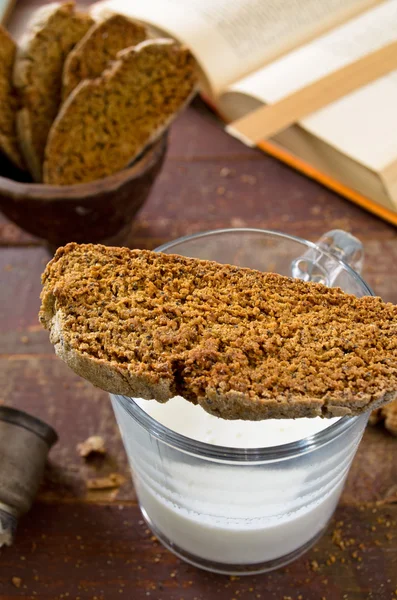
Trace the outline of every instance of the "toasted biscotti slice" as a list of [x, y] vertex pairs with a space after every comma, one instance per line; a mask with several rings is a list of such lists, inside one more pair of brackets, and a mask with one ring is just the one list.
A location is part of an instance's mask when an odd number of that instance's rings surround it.
[[195, 62], [190, 52], [170, 40], [148, 40], [119, 53], [117, 61], [98, 79], [81, 82], [64, 103], [51, 129], [46, 147], [44, 169], [44, 182], [52, 184], [61, 185], [81, 183], [106, 177], [128, 166], [144, 149], [161, 135], [176, 115], [188, 102], [194, 93], [197, 79]]
[[22, 169], [24, 168], [24, 162], [18, 144], [16, 132], [16, 116], [18, 108], [18, 100], [16, 92], [12, 82], [12, 75], [16, 49], [16, 44], [4, 28], [0, 24], [0, 151], [4, 153], [15, 165]]
[[21, 40], [16, 56], [14, 68], [14, 83], [18, 90], [22, 103], [22, 107], [17, 116], [17, 128], [19, 140], [26, 162], [35, 180], [42, 181], [42, 165], [48, 133], [59, 108], [61, 98], [63, 65], [67, 55], [93, 24], [93, 19], [86, 14], [75, 12], [73, 2], [63, 4], [55, 3], [44, 6], [36, 11], [25, 35]]
[[62, 97], [64, 101], [82, 80], [98, 78], [108, 66], [110, 61], [115, 59], [119, 51], [138, 44], [147, 38], [146, 29], [141, 25], [121, 15], [113, 15], [92, 27], [69, 54], [64, 64]]
[[44, 271], [40, 320], [48, 330], [56, 352], [73, 370], [99, 387], [113, 393], [165, 402], [176, 394], [201, 405], [206, 411], [226, 419], [251, 419], [355, 415], [395, 399], [397, 394], [397, 307], [374, 297], [357, 298], [338, 289], [277, 275], [200, 260], [142, 250], [133, 250], [72, 243], [58, 250]]

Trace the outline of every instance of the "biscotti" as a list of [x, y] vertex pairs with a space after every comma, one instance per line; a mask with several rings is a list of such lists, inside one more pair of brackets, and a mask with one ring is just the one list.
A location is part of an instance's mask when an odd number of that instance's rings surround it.
[[63, 70], [63, 78], [62, 97], [64, 101], [82, 80], [93, 79], [101, 76], [103, 71], [109, 66], [110, 61], [116, 59], [117, 53], [126, 48], [136, 45], [145, 40], [147, 36], [146, 29], [141, 25], [132, 21], [121, 15], [114, 15], [93, 26], [69, 54], [65, 62]]
[[16, 44], [3, 27], [0, 24], [0, 152], [2, 152], [17, 166], [22, 169], [24, 168], [24, 162], [18, 144], [16, 132], [16, 116], [18, 108], [18, 99], [12, 81], [12, 73], [16, 50]]
[[45, 6], [36, 11], [25, 35], [21, 40], [14, 64], [14, 84], [17, 88], [22, 102], [22, 107], [17, 116], [17, 127], [19, 142], [26, 162], [32, 175], [37, 182], [42, 180], [42, 165], [48, 133], [57, 114], [61, 100], [62, 75], [65, 58], [78, 41], [84, 36], [93, 23], [93, 19], [86, 14], [75, 12], [73, 2], [62, 4], [54, 3]]
[[206, 411], [226, 419], [251, 419], [354, 415], [373, 409], [397, 397], [397, 307], [374, 297], [357, 298], [338, 289], [273, 274], [161, 253], [71, 243], [58, 250], [44, 271], [40, 320], [49, 331], [56, 353], [77, 373], [101, 388], [113, 393], [165, 402], [176, 394], [201, 405]]
[[121, 51], [110, 69], [99, 78], [81, 82], [64, 103], [51, 129], [45, 153], [44, 183], [63, 185], [81, 183], [106, 177], [128, 166], [142, 151], [162, 134], [176, 115], [189, 101], [195, 91], [197, 77], [195, 61], [189, 51], [169, 40], [147, 40], [134, 47]]

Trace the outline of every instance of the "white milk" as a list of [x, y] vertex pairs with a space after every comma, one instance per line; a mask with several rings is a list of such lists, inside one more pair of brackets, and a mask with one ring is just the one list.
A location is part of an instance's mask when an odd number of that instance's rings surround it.
[[[113, 404], [133, 471], [141, 507], [153, 527], [168, 544], [173, 544], [180, 553], [193, 556], [198, 563], [202, 560], [225, 565], [252, 565], [283, 558], [292, 553], [297, 553], [324, 529], [337, 504], [349, 466], [361, 436], [362, 429], [337, 440], [314, 452], [290, 459], [263, 464], [252, 462], [233, 464], [192, 456], [158, 441], [124, 411], [117, 401], [113, 399]], [[201, 407], [193, 405], [180, 398], [175, 398], [165, 404], [137, 399], [134, 400], [142, 409], [156, 420], [179, 434], [216, 446], [221, 458], [222, 446], [237, 448], [261, 448], [281, 445], [308, 437], [330, 426], [338, 419], [327, 420], [321, 419], [271, 420], [256, 422], [226, 421], [208, 414]]]
[[261, 421], [228, 421], [211, 415], [198, 406], [194, 405], [180, 397], [176, 397], [164, 404], [135, 398], [135, 401], [143, 410], [157, 421], [175, 432], [196, 440], [210, 444], [239, 448], [257, 448], [268, 447], [290, 443], [310, 436], [328, 427], [339, 419], [306, 418], [294, 419], [272, 419]]

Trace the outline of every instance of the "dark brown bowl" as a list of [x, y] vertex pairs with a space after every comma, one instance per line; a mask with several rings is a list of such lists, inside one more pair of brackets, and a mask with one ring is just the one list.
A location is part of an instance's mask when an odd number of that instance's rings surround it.
[[23, 175], [19, 173], [4, 159], [0, 158], [0, 210], [11, 220], [26, 231], [45, 240], [52, 250], [71, 241], [82, 243], [102, 243], [110, 245], [129, 245], [134, 243], [129, 237], [133, 219], [148, 197], [151, 187], [162, 166], [166, 154], [167, 136], [165, 135], [151, 147], [131, 166], [111, 176], [92, 182], [68, 186], [57, 186], [23, 181]]

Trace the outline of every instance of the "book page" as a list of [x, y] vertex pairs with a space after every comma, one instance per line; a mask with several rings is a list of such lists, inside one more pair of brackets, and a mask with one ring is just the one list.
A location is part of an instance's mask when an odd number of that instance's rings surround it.
[[[219, 104], [221, 110], [229, 120], [233, 120], [257, 108], [262, 103], [274, 103], [324, 76], [397, 39], [397, 0], [389, 0], [283, 57], [230, 87], [228, 92], [221, 97]], [[372, 169], [380, 170], [397, 156], [397, 73], [393, 72], [331, 104], [302, 120], [299, 124], [309, 132]]]
[[6, 24], [14, 3], [14, 0], [0, 0], [0, 24]]
[[230, 84], [288, 51], [373, 5], [379, 4], [382, 0], [303, 0], [187, 0], [105, 0], [94, 5], [94, 14], [119, 13], [135, 18], [151, 25], [184, 43], [191, 49], [206, 77], [211, 95], [216, 96]]

